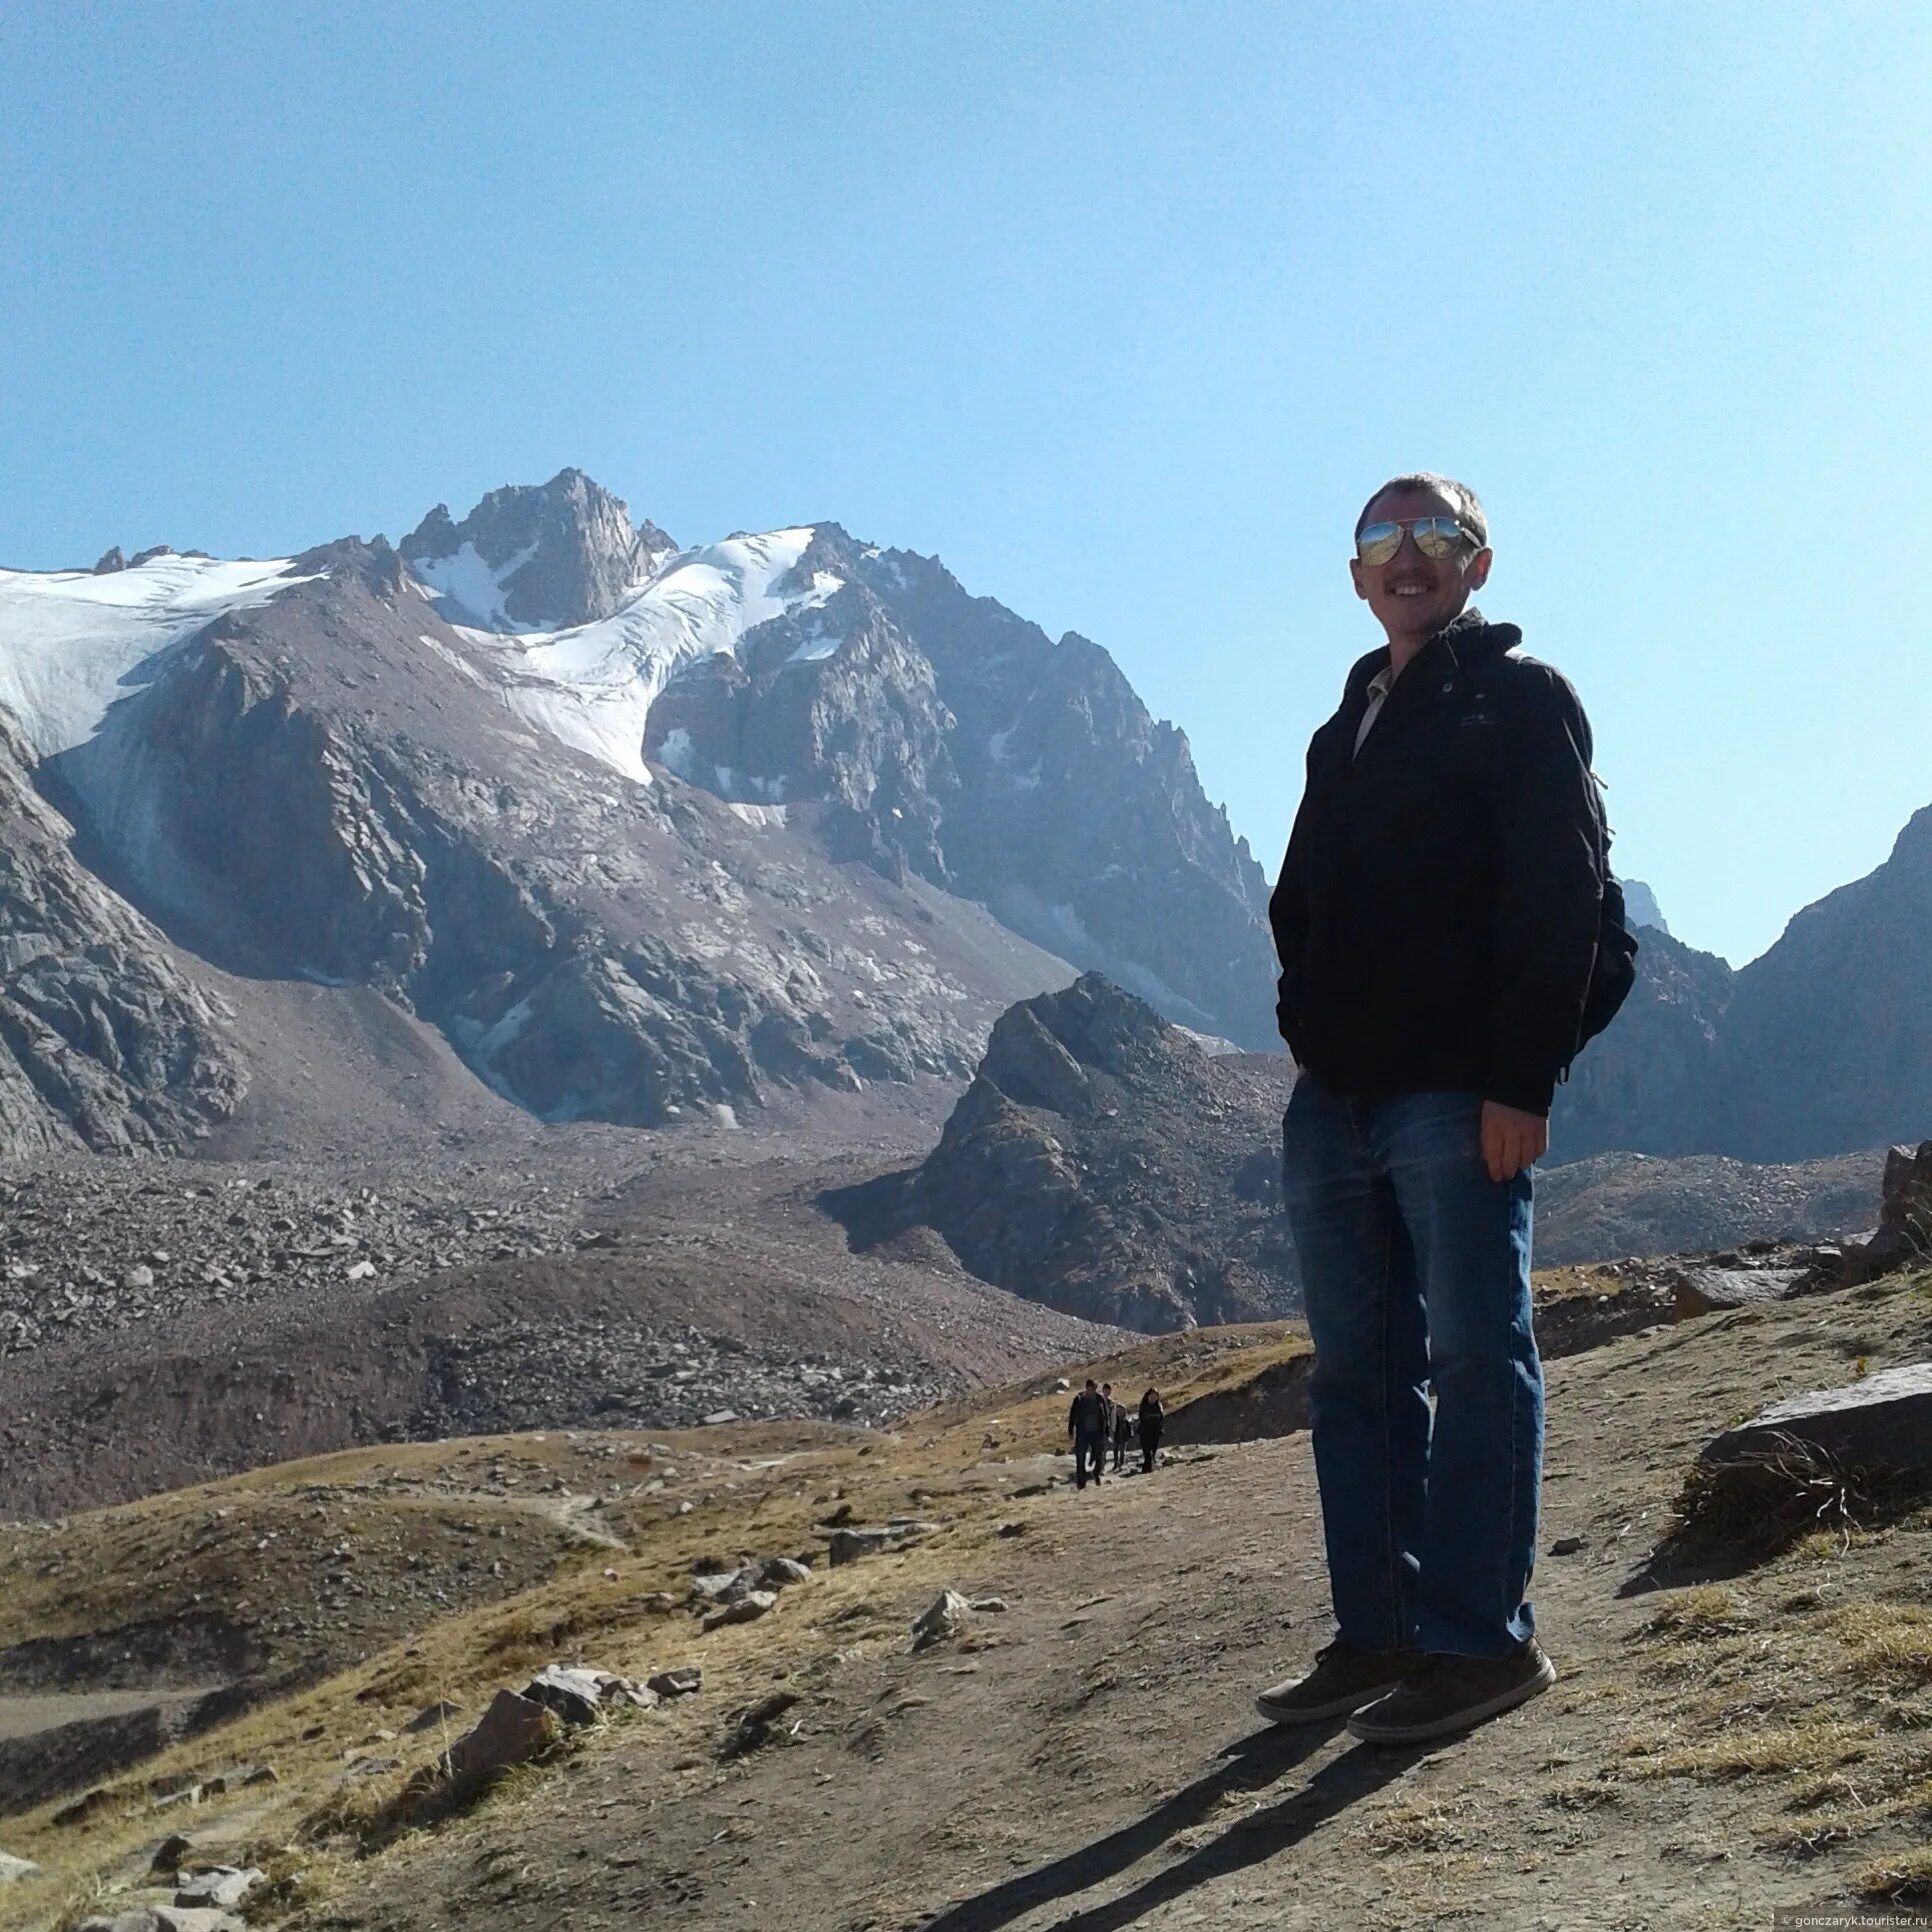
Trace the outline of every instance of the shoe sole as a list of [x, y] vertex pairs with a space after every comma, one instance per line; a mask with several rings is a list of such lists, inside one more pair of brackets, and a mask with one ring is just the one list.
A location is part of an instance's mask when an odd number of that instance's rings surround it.
[[1279, 1725], [1292, 1725], [1318, 1722], [1355, 1713], [1396, 1687], [1400, 1680], [1392, 1679], [1383, 1685], [1369, 1687], [1319, 1706], [1284, 1707], [1271, 1705], [1264, 1696], [1255, 1699], [1254, 1708], [1268, 1722]]
[[1457, 1733], [1525, 1702], [1552, 1685], [1558, 1676], [1554, 1665], [1545, 1654], [1536, 1675], [1482, 1703], [1428, 1722], [1402, 1726], [1377, 1725], [1369, 1708], [1358, 1707], [1347, 1723], [1349, 1732], [1362, 1741], [1379, 1744], [1418, 1742]]

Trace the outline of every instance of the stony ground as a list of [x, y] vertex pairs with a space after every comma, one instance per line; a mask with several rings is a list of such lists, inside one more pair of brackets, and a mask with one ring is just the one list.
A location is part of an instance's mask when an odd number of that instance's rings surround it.
[[[1301, 1735], [1262, 1728], [1248, 1708], [1254, 1690], [1302, 1664], [1330, 1631], [1307, 1437], [1184, 1449], [1170, 1467], [1074, 1495], [1049, 1449], [1064, 1399], [1045, 1380], [950, 1406], [887, 1436], [709, 1432], [701, 1471], [689, 1443], [617, 1436], [373, 1452], [135, 1507], [152, 1541], [189, 1510], [268, 1507], [298, 1482], [346, 1488], [373, 1535], [383, 1490], [416, 1488], [478, 1522], [553, 1481], [596, 1491], [599, 1544], [493, 1606], [449, 1588], [455, 1612], [303, 1691], [163, 1755], [88, 1823], [57, 1828], [46, 1806], [0, 1822], [0, 1845], [58, 1873], [14, 1889], [15, 1923], [41, 1925], [96, 1872], [124, 1883], [175, 1817], [152, 1812], [154, 1785], [265, 1759], [283, 1784], [208, 1800], [182, 1827], [269, 1865], [275, 1886], [255, 1917], [318, 1932], [732, 1925], [850, 1932], [1472, 1924], [1552, 1928], [1763, 1927], [1773, 1904], [1932, 1903], [1931, 1508], [1910, 1501], [1834, 1518], [1764, 1560], [1650, 1566], [1698, 1445], [1764, 1400], [1928, 1354], [1932, 1281], [1922, 1277], [1703, 1316], [1552, 1361], [1545, 1510], [1532, 1597], [1562, 1679], [1549, 1694], [1460, 1740], [1414, 1751], [1365, 1748], [1334, 1724]], [[629, 1672], [700, 1662], [703, 1694], [589, 1734], [555, 1763], [518, 1773], [472, 1813], [383, 1840], [405, 1777], [436, 1748], [402, 1728], [437, 1694], [472, 1712], [520, 1668], [558, 1655]], [[905, 1550], [811, 1573], [761, 1621], [704, 1635], [677, 1603], [694, 1569], [826, 1545], [817, 1525], [842, 1508], [864, 1522], [914, 1514], [935, 1527]], [[1245, 1358], [1206, 1337], [1140, 1345], [1120, 1378], [1228, 1382]], [[910, 1624], [943, 1585], [1007, 1606], [973, 1613], [953, 1639], [915, 1652]], [[740, 1714], [776, 1692], [795, 1700], [744, 1749]], [[40, 1562], [88, 1523], [37, 1532]], [[1255, 1339], [1249, 1365], [1279, 1362], [1283, 1344]]]
[[562, 1137], [526, 1160], [415, 1156], [358, 1169], [289, 1161], [54, 1164], [0, 1180], [0, 1489], [6, 1513], [53, 1513], [352, 1444], [547, 1426], [685, 1427], [718, 1417], [794, 1416], [879, 1423], [963, 1386], [1001, 1381], [1033, 1363], [1099, 1351], [1120, 1336], [978, 1283], [930, 1234], [862, 1257], [816, 1204], [820, 1192], [877, 1163], [877, 1151], [804, 1157], [777, 1141], [728, 1132], [654, 1143], [594, 1130]]

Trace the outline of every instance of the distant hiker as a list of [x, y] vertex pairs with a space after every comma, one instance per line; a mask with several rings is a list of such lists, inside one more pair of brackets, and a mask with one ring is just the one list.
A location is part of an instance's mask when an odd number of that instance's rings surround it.
[[1141, 1400], [1138, 1413], [1138, 1438], [1143, 1460], [1143, 1473], [1151, 1473], [1155, 1467], [1160, 1440], [1164, 1430], [1165, 1413], [1161, 1397], [1155, 1388], [1149, 1386]]
[[1351, 669], [1339, 708], [1309, 744], [1303, 794], [1269, 913], [1281, 965], [1278, 1024], [1300, 1070], [1284, 1120], [1284, 1191], [1313, 1341], [1312, 1432], [1337, 1633], [1307, 1676], [1264, 1692], [1257, 1707], [1274, 1722], [1305, 1722], [1350, 1712], [1349, 1731], [1389, 1744], [1446, 1735], [1527, 1700], [1555, 1680], [1527, 1599], [1540, 1507], [1545, 1394], [1531, 1316], [1532, 1164], [1546, 1151], [1552, 1094], [1583, 1042], [1607, 1022], [1634, 977], [1584, 714], [1572, 686], [1552, 667], [1514, 654], [1522, 633], [1467, 606], [1492, 567], [1484, 510], [1464, 484], [1414, 473], [1377, 489], [1357, 521], [1353, 580], [1388, 640]]
[[1092, 1378], [1088, 1378], [1081, 1392], [1074, 1396], [1068, 1415], [1068, 1432], [1072, 1440], [1076, 1462], [1076, 1488], [1084, 1488], [1090, 1468], [1095, 1483], [1102, 1481], [1105, 1448], [1110, 1420], [1110, 1405]]
[[1112, 1442], [1113, 1446], [1113, 1469], [1118, 1472], [1123, 1467], [1126, 1451], [1132, 1441], [1135, 1427], [1135, 1416], [1124, 1403], [1114, 1403], [1113, 1408]]

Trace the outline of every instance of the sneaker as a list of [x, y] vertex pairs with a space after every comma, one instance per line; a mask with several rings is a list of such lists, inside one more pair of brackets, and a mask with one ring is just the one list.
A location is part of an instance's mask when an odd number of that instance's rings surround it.
[[1347, 1728], [1354, 1736], [1367, 1742], [1389, 1744], [1422, 1741], [1458, 1732], [1533, 1698], [1556, 1680], [1556, 1669], [1534, 1636], [1511, 1654], [1495, 1658], [1431, 1652], [1398, 1686], [1349, 1717]]
[[1299, 1680], [1290, 1680], [1264, 1691], [1255, 1701], [1255, 1709], [1268, 1721], [1280, 1724], [1308, 1723], [1353, 1712], [1396, 1685], [1421, 1664], [1423, 1654], [1414, 1649], [1366, 1650], [1338, 1638], [1317, 1652], [1314, 1668]]

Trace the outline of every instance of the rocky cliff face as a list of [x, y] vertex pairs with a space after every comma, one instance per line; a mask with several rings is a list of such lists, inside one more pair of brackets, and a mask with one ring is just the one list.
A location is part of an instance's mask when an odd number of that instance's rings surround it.
[[1284, 1056], [1209, 1055], [1144, 1003], [1092, 973], [1068, 988], [1021, 1003], [1000, 1017], [974, 1081], [951, 1115], [938, 1146], [919, 1167], [825, 1198], [862, 1247], [884, 1244], [921, 1225], [935, 1229], [970, 1270], [984, 1280], [1066, 1312], [1149, 1331], [1277, 1317], [1298, 1309], [1293, 1262], [1279, 1205], [1279, 1119], [1293, 1071]]
[[0, 1155], [13, 1160], [73, 1148], [118, 1152], [179, 1145], [197, 1138], [234, 1110], [246, 1080], [216, 1006], [178, 969], [160, 933], [82, 867], [70, 850], [74, 830], [33, 788], [34, 753], [10, 719], [0, 711]]
[[1612, 1026], [1588, 1045], [1573, 1064], [1569, 1081], [1558, 1088], [1551, 1123], [1551, 1159], [1564, 1162], [1603, 1152], [1629, 1150], [1662, 1155], [1710, 1152], [1724, 1145], [1725, 1128], [1719, 1097], [1723, 1028], [1737, 977], [1724, 959], [1689, 948], [1654, 926], [1639, 932], [1638, 981]]
[[459, 525], [440, 503], [402, 543], [399, 552], [417, 576], [437, 591], [441, 605], [452, 621], [500, 631], [550, 630], [602, 618], [615, 610], [627, 591], [676, 548], [654, 524], [632, 525], [626, 506], [579, 470], [565, 469], [544, 486], [513, 486], [490, 492]]
[[1725, 1150], [1753, 1159], [1801, 1159], [1861, 1146], [1923, 1139], [1932, 1129], [1932, 896], [1932, 806], [1910, 819], [1883, 866], [1798, 913], [1773, 948], [1740, 971], [1723, 1027], [1722, 1114]]

